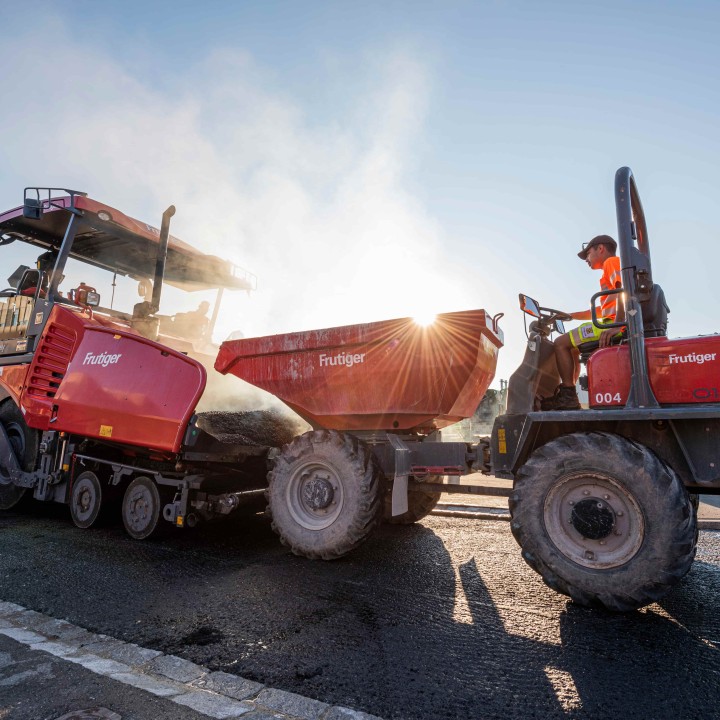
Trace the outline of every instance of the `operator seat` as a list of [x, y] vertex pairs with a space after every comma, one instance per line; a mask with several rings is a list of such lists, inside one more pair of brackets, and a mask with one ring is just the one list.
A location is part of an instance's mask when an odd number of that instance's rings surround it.
[[[653, 284], [647, 299], [640, 301], [645, 337], [663, 337], [667, 335], [668, 315], [670, 311], [665, 299], [664, 291], [659, 285]], [[586, 363], [592, 353], [599, 348], [599, 340], [581, 344], [580, 363]], [[611, 341], [611, 345], [621, 344], [627, 340], [627, 332], [624, 328], [622, 333]]]
[[662, 289], [659, 285], [654, 284], [650, 293], [650, 298], [646, 301], [641, 301], [641, 307], [645, 337], [663, 337], [667, 335], [668, 315], [670, 311], [666, 301], [664, 293]]
[[26, 269], [23, 273], [17, 287], [17, 294], [19, 295], [33, 297], [36, 293], [39, 284], [41, 280], [40, 271], [36, 269]]

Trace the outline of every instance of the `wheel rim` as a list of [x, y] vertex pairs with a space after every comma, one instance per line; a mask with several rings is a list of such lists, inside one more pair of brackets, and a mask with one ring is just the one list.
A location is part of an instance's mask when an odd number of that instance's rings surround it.
[[78, 477], [73, 486], [71, 505], [73, 519], [79, 527], [86, 527], [92, 524], [96, 518], [99, 512], [101, 501], [101, 490], [99, 482], [94, 473], [87, 472]]
[[143, 484], [139, 484], [133, 487], [129, 487], [125, 495], [123, 505], [123, 513], [126, 526], [131, 533], [140, 536], [155, 525], [158, 507], [157, 499], [150, 486]]
[[342, 511], [344, 496], [343, 486], [337, 473], [332, 467], [322, 462], [312, 461], [302, 465], [295, 470], [288, 484], [286, 500], [288, 509], [294, 520], [304, 528], [312, 530], [320, 530], [332, 525]]
[[564, 476], [557, 482], [546, 496], [544, 508], [545, 528], [552, 542], [561, 553], [582, 567], [594, 569], [606, 569], [618, 567], [632, 559], [641, 547], [645, 533], [645, 521], [641, 510], [634, 497], [615, 480], [606, 475], [584, 472]]

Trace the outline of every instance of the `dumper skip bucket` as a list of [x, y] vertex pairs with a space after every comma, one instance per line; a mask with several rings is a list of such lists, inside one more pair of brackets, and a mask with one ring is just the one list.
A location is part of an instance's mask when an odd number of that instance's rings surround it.
[[230, 373], [278, 397], [315, 427], [353, 431], [382, 430], [430, 432], [472, 416], [494, 376], [498, 352], [503, 343], [502, 332], [483, 309], [438, 315], [432, 324], [423, 326], [409, 318], [255, 338], [228, 341], [222, 344], [214, 367], [223, 374]]

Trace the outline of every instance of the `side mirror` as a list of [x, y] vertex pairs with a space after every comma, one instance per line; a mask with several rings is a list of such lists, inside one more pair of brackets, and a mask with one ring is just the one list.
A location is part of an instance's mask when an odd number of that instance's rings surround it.
[[554, 320], [555, 331], [560, 334], [565, 334], [566, 330], [565, 332], [564, 324], [561, 320], [557, 319]]
[[42, 203], [39, 199], [26, 197], [24, 200], [23, 211], [23, 218], [38, 220], [42, 217]]
[[519, 297], [520, 303], [520, 307], [522, 311], [534, 317], [539, 318], [540, 316], [540, 309], [538, 303], [533, 299], [526, 295], [520, 294]]

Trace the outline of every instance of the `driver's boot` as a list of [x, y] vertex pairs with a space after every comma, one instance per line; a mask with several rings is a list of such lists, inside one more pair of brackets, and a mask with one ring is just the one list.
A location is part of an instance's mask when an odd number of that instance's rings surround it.
[[581, 409], [579, 400], [575, 386], [569, 386], [559, 385], [553, 396], [546, 398], [541, 401], [541, 410], [577, 410]]

